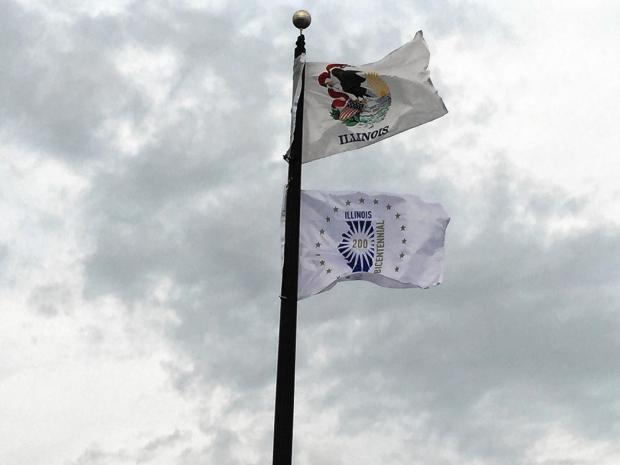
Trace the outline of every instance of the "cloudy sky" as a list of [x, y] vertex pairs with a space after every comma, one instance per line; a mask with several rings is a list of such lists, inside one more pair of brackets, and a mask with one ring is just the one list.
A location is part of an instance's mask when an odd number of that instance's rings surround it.
[[620, 4], [616, 1], [519, 1], [449, 0], [324, 2], [170, 1], [0, 0], [0, 462], [4, 465], [252, 465], [271, 463], [280, 273], [280, 211], [289, 123], [292, 55], [296, 34], [290, 15], [301, 6], [312, 12], [313, 24], [306, 32], [308, 60], [355, 63], [374, 62], [422, 30], [431, 50], [431, 75], [450, 112], [443, 118], [370, 147], [305, 165], [304, 188], [409, 192], [443, 204], [453, 219], [448, 229], [444, 284], [431, 290], [392, 290], [359, 281], [345, 284], [299, 303], [294, 462], [299, 465], [593, 465], [620, 464], [620, 130]]

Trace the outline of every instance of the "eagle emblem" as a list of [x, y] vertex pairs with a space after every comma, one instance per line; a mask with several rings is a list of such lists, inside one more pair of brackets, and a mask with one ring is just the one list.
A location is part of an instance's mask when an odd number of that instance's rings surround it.
[[335, 119], [348, 126], [353, 126], [357, 125], [369, 127], [384, 119], [389, 109], [391, 102], [391, 97], [389, 88], [385, 82], [376, 72], [366, 72], [345, 64], [327, 64], [325, 72], [321, 73], [318, 78], [319, 84], [327, 89], [327, 93], [332, 99], [330, 114]]

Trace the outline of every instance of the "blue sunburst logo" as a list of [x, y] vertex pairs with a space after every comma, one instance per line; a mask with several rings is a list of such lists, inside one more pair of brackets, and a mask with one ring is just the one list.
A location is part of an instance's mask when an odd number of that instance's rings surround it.
[[342, 239], [338, 246], [338, 250], [344, 257], [353, 272], [367, 272], [371, 268], [374, 261], [375, 249], [375, 233], [372, 221], [346, 221], [350, 229], [342, 234]]

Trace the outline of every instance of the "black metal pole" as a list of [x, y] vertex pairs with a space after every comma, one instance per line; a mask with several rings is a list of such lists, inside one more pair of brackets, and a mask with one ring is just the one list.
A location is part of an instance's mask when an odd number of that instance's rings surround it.
[[[296, 336], [298, 285], [300, 202], [302, 155], [303, 114], [305, 69], [302, 73], [301, 92], [297, 106], [294, 135], [289, 157], [288, 178], [286, 189], [286, 207], [284, 257], [282, 279], [279, 336], [276, 387], [273, 454], [273, 465], [291, 465], [292, 459], [295, 374]], [[296, 42], [295, 59], [305, 52], [305, 38], [301, 32]]]

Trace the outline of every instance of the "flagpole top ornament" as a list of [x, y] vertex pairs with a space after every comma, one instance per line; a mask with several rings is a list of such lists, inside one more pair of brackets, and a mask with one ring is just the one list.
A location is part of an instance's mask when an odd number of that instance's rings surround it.
[[293, 14], [292, 21], [295, 27], [300, 30], [300, 32], [310, 26], [311, 21], [311, 17], [310, 13], [305, 10], [298, 10]]

